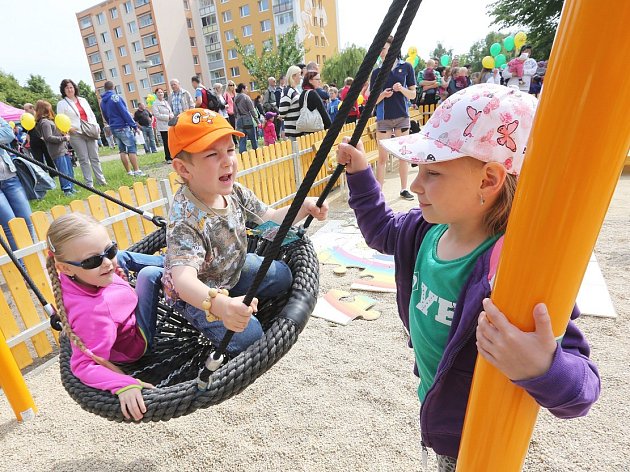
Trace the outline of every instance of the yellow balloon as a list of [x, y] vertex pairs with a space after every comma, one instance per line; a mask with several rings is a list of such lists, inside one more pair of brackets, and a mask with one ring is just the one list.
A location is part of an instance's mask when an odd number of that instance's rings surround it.
[[21, 115], [20, 122], [23, 128], [28, 131], [32, 130], [35, 126], [35, 120], [34, 116], [30, 113], [26, 112]]
[[364, 103], [364, 99], [363, 95], [359, 95], [357, 99], [357, 103], [360, 105], [362, 105]]
[[55, 124], [59, 130], [63, 133], [68, 133], [71, 127], [71, 123], [70, 119], [67, 115], [63, 114], [58, 114], [55, 118]]
[[13, 121], [9, 121], [8, 123], [11, 128], [14, 129], [15, 127], [15, 123]]
[[517, 42], [521, 42], [524, 44], [526, 41], [527, 37], [526, 33], [522, 32], [518, 32], [514, 37], [515, 43]]
[[489, 56], [485, 56], [482, 60], [482, 66], [487, 69], [493, 69], [495, 66], [495, 61], [493, 57]]

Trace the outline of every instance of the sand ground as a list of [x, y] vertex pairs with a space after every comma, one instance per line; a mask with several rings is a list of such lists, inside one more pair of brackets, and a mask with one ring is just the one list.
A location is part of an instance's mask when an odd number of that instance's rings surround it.
[[[313, 317], [296, 345], [274, 368], [239, 395], [218, 406], [161, 424], [117, 425], [82, 411], [67, 395], [60, 383], [56, 358], [25, 376], [39, 410], [35, 419], [18, 425], [5, 397], [0, 395], [0, 439], [3, 450], [0, 471], [194, 471], [208, 469], [219, 471], [404, 471], [421, 470], [416, 382], [412, 374], [412, 352], [405, 347], [406, 337], [396, 314], [394, 294], [373, 295], [383, 316], [372, 322], [356, 320], [344, 328]], [[630, 368], [630, 174], [621, 177], [596, 246], [596, 253], [619, 317], [615, 319], [584, 317], [578, 321], [592, 344], [592, 356], [599, 365], [603, 384], [602, 397], [587, 417], [568, 421], [557, 420], [545, 411], [540, 414], [525, 465], [526, 471], [630, 471]], [[349, 286], [353, 273], [340, 277], [333, 274], [330, 266], [321, 266], [321, 292]], [[390, 173], [385, 189], [395, 208], [403, 211], [414, 203], [398, 199], [398, 177]], [[352, 216], [341, 197], [332, 203], [330, 219], [348, 219]], [[430, 453], [428, 470], [435, 470], [435, 457]]]

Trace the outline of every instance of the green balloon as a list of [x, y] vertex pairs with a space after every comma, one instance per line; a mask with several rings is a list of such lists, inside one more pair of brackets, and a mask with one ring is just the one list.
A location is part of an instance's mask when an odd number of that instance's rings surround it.
[[493, 57], [498, 55], [501, 51], [501, 46], [497, 41], [490, 46], [490, 53]]
[[448, 54], [445, 54], [441, 56], [440, 61], [441, 65], [445, 67], [449, 65], [450, 63], [450, 58]]
[[512, 35], [508, 35], [503, 41], [504, 46], [506, 50], [508, 52], [513, 50], [515, 45], [514, 41], [514, 37]]
[[500, 67], [507, 62], [506, 57], [504, 54], [499, 54], [494, 57], [495, 61], [495, 65], [496, 67]]
[[501, 65], [500, 68], [502, 70], [503, 70], [507, 67], [507, 63], [506, 65], [505, 63]]

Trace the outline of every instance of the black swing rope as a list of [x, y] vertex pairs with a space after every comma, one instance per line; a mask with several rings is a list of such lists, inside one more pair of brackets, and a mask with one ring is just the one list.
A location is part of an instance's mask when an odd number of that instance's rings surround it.
[[[394, 0], [391, 5], [363, 61], [335, 119], [328, 131], [292, 202], [290, 207], [271, 244], [265, 249], [263, 261], [250, 288], [242, 301], [246, 306], [250, 305], [272, 262], [279, 254], [282, 243], [303, 203], [338, 135], [352, 106], [355, 102], [364, 84], [368, 79], [376, 60], [393, 29], [405, 5], [407, 4], [392, 44], [377, 76], [373, 89], [375, 91], [381, 90], [399, 52], [418, 10], [422, 0]], [[225, 352], [234, 332], [228, 330], [218, 347], [208, 358], [198, 377], [198, 389], [203, 390], [207, 387], [209, 376], [221, 366]], [[371, 93], [350, 141], [351, 145], [356, 146], [376, 103], [378, 93]], [[316, 204], [320, 207], [346, 166], [339, 164], [335, 170], [324, 191]], [[303, 234], [313, 219], [309, 216], [299, 234]]]

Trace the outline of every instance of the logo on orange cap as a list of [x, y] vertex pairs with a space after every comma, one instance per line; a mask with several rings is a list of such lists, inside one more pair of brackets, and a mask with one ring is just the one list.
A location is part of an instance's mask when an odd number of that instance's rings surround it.
[[204, 151], [211, 147], [213, 143], [225, 136], [232, 135], [243, 137], [243, 133], [234, 129], [231, 125], [225, 118], [213, 111], [207, 109], [197, 108], [184, 111], [180, 114], [175, 125], [169, 128], [168, 137], [168, 144], [171, 154], [175, 157], [183, 150], [191, 153], [195, 153]]

